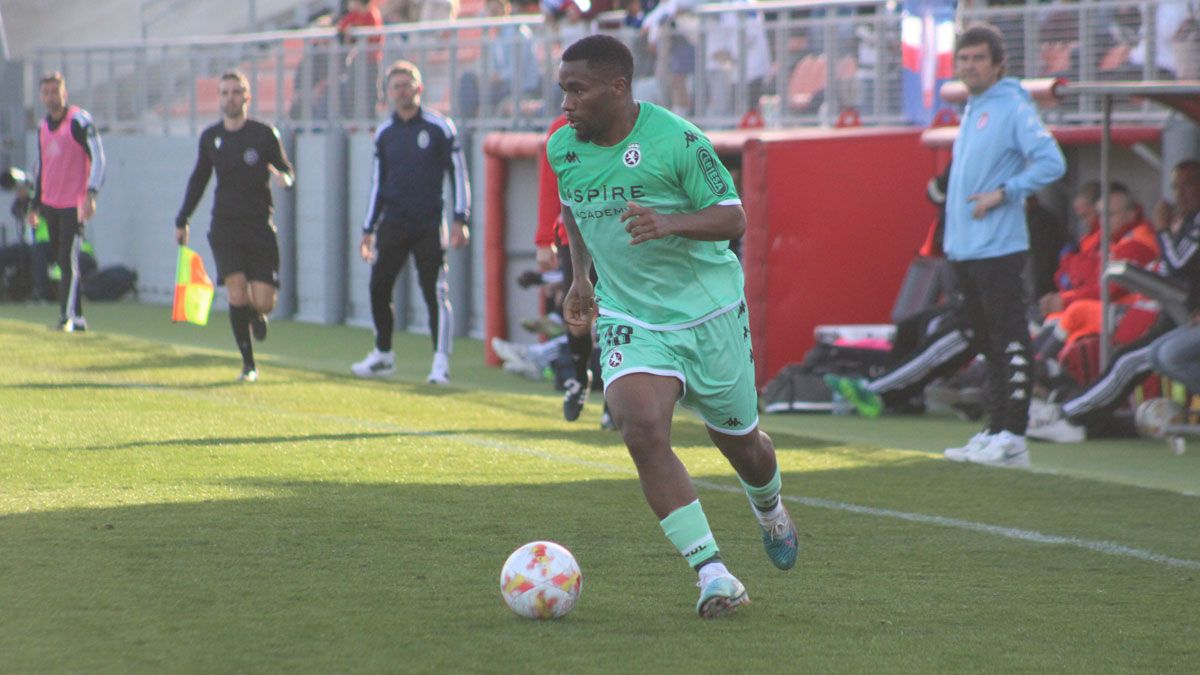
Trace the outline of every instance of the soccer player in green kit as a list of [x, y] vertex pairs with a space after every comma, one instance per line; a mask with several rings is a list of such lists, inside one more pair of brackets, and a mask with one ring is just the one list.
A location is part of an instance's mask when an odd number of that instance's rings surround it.
[[[774, 566], [787, 570], [796, 563], [797, 530], [780, 498], [781, 481], [772, 441], [758, 427], [757, 396], [741, 266], [727, 244], [745, 230], [745, 216], [729, 173], [720, 163], [708, 139], [692, 124], [665, 109], [632, 98], [633, 59], [629, 49], [613, 37], [592, 34], [564, 50], [558, 78], [568, 123], [547, 142], [547, 157], [556, 174], [574, 270], [573, 281], [564, 302], [564, 316], [571, 325], [584, 326], [596, 312], [606, 399], [637, 469], [644, 494], [668, 538], [699, 575], [698, 614], [705, 619], [731, 614], [750, 600], [743, 585], [726, 569], [688, 473], [670, 446], [671, 423], [676, 400], [695, 410], [707, 425], [711, 439], [737, 471], [761, 527], [763, 544]], [[599, 280], [593, 289], [588, 273], [594, 263]]]

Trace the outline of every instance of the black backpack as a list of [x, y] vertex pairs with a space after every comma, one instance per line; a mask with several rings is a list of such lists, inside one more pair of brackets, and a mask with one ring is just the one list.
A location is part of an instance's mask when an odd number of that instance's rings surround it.
[[137, 272], [123, 265], [114, 265], [103, 269], [85, 278], [82, 285], [84, 296], [91, 301], [119, 300], [130, 292], [136, 293]]

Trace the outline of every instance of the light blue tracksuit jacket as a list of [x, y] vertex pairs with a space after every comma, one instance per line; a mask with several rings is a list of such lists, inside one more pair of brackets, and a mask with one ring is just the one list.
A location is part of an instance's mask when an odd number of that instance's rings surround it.
[[[1057, 143], [1041, 122], [1032, 99], [1014, 78], [1003, 78], [980, 95], [970, 97], [954, 145], [946, 205], [946, 220], [943, 248], [948, 259], [958, 261], [992, 258], [1028, 250], [1029, 239], [1024, 210], [1025, 198], [1065, 174], [1065, 160]], [[973, 204], [967, 197], [997, 189], [1002, 184], [1005, 190], [1005, 201], [987, 212], [982, 220], [972, 216]]]

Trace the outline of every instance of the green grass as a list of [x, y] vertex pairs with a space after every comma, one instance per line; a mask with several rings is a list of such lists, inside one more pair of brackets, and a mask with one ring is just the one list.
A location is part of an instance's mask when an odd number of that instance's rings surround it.
[[[55, 313], [52, 307], [0, 306], [0, 643], [0, 672], [793, 672], [940, 671], [1196, 672], [1200, 667], [1200, 498], [1200, 452], [1176, 457], [1152, 441], [1033, 447], [1036, 473], [954, 465], [929, 452], [968, 435], [971, 426], [944, 418], [864, 420], [806, 416], [768, 418], [805, 549], [797, 568], [785, 574], [771, 568], [734, 476], [688, 413], [678, 414], [673, 441], [695, 477], [725, 557], [755, 602], [731, 620], [705, 623], [694, 617], [695, 580], [645, 507], [630, 461], [615, 435], [598, 430], [595, 404], [574, 424], [561, 422], [559, 399], [547, 387], [482, 367], [479, 342], [458, 341], [451, 388], [421, 384], [429, 359], [428, 337], [400, 336], [397, 379], [361, 382], [343, 373], [371, 344], [366, 330], [276, 322], [262, 350], [262, 382], [242, 386], [224, 315], [205, 328], [169, 325], [165, 308], [123, 304], [89, 307], [93, 332], [68, 336], [45, 330]], [[498, 592], [499, 567], [512, 548], [537, 538], [555, 539], [574, 551], [585, 573], [582, 601], [565, 620], [542, 623], [519, 619], [505, 608]]]

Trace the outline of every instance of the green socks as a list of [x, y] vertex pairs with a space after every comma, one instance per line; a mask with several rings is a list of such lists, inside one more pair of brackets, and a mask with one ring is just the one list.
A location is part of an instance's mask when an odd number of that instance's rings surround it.
[[759, 487], [751, 486], [739, 477], [745, 491], [751, 502], [758, 511], [763, 512], [771, 511], [778, 503], [781, 490], [781, 475], [778, 465], [774, 476], [766, 485]]
[[[718, 548], [698, 499], [673, 511], [660, 522], [666, 536], [690, 565], [694, 568], [717, 555]], [[778, 476], [775, 483], [778, 485]]]

